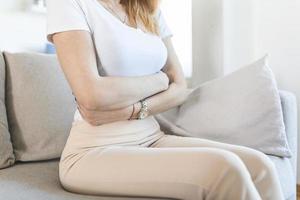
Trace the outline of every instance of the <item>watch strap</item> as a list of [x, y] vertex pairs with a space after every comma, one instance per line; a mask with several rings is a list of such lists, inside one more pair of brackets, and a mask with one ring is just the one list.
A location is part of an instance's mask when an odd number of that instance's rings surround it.
[[141, 108], [138, 114], [138, 119], [142, 119], [145, 118], [145, 114], [147, 117], [148, 113], [148, 105], [146, 100], [142, 100], [140, 101], [141, 105]]

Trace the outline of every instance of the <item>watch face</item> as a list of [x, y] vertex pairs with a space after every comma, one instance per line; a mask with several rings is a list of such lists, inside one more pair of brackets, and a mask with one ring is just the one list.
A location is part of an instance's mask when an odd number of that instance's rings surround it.
[[145, 118], [147, 115], [144, 111], [141, 115], [142, 118]]
[[146, 118], [148, 114], [145, 112], [141, 112], [139, 116], [140, 119], [142, 119]]

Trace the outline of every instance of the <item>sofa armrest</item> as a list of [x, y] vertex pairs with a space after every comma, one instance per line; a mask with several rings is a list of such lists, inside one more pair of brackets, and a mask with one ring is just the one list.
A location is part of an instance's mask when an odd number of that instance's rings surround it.
[[281, 100], [282, 109], [285, 127], [288, 142], [292, 155], [291, 159], [290, 160], [296, 174], [297, 158], [297, 139], [298, 135], [297, 126], [297, 102], [296, 97], [293, 93], [286, 91], [280, 90], [279, 92]]

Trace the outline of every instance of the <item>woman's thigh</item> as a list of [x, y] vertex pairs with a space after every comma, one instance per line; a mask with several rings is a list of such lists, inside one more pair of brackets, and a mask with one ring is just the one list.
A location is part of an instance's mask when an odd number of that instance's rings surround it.
[[[60, 180], [65, 189], [76, 193], [98, 195], [136, 196], [143, 197], [161, 197], [191, 200], [202, 199], [210, 195], [213, 199], [259, 199], [258, 194], [252, 182], [250, 175], [242, 161], [234, 154], [224, 150], [212, 148], [156, 148], [134, 147], [109, 147], [104, 149], [96, 148], [88, 152], [65, 170], [63, 160], [60, 166]], [[214, 195], [219, 195], [220, 198], [212, 197]], [[229, 189], [225, 189], [226, 184]], [[231, 187], [235, 191], [230, 191]], [[238, 192], [243, 190], [243, 194]]]
[[259, 151], [245, 146], [229, 144], [206, 139], [191, 137], [184, 137], [166, 134], [161, 138], [151, 145], [151, 147], [156, 148], [167, 148], [182, 147], [180, 148], [189, 147], [198, 147], [207, 148], [207, 147], [226, 150], [231, 152], [239, 156], [246, 166], [249, 172], [254, 183], [263, 199], [283, 199], [282, 191], [277, 172], [274, 164], [267, 155]]
[[[165, 135], [150, 146], [152, 147], [160, 148], [181, 147], [208, 147], [220, 149], [227, 150], [236, 154], [240, 157], [249, 169], [249, 170], [253, 169], [253, 170], [260, 166], [257, 165], [262, 162], [268, 164], [272, 163], [268, 157], [268, 156], [261, 152], [257, 150], [247, 147], [244, 146], [225, 143], [220, 142], [207, 139], [192, 137], [185, 137], [165, 134]], [[259, 163], [253, 162], [254, 160], [259, 161]]]

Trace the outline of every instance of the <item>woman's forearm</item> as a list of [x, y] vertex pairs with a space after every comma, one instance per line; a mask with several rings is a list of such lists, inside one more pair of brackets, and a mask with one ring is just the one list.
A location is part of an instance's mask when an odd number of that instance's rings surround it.
[[[182, 104], [187, 98], [191, 92], [192, 90], [183, 85], [174, 82], [170, 84], [169, 88], [165, 91], [147, 98], [146, 97], [147, 104], [148, 102], [149, 115], [155, 115], [168, 110]], [[136, 103], [137, 110], [134, 114], [134, 118], [137, 118], [138, 111], [139, 111], [141, 107], [139, 103]]]
[[[149, 115], [154, 115], [166, 111], [183, 103], [191, 92], [191, 90], [179, 84], [172, 82], [168, 89], [163, 92], [159, 93], [147, 98], [146, 99], [148, 103], [149, 111]], [[98, 110], [92, 111], [86, 109], [79, 104], [79, 111], [86, 121], [95, 126], [108, 123], [117, 121], [128, 120], [132, 113], [133, 112], [132, 119], [137, 119], [141, 106], [140, 102], [136, 101], [138, 102], [133, 103], [135, 109], [133, 110], [133, 105], [130, 105], [123, 108], [113, 110], [105, 111]]]
[[122, 109], [135, 103], [140, 100], [161, 92], [167, 90], [169, 86], [169, 81], [168, 76], [164, 72], [160, 71], [161, 72], [151, 75], [132, 77], [112, 77], [114, 76], [99, 77], [92, 86], [94, 86], [93, 93], [92, 98], [91, 96], [92, 101], [88, 104], [87, 109], [96, 110], [103, 110], [101, 111], [109, 110]]
[[78, 105], [79, 111], [82, 117], [88, 122], [92, 125], [96, 126], [104, 124], [113, 122], [118, 121], [128, 120], [130, 117], [133, 110], [133, 105], [128, 106], [120, 109], [111, 110], [107, 111], [95, 110], [87, 110], [79, 103]]

